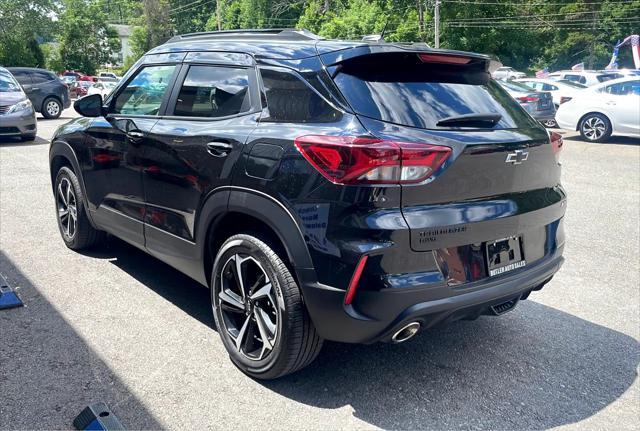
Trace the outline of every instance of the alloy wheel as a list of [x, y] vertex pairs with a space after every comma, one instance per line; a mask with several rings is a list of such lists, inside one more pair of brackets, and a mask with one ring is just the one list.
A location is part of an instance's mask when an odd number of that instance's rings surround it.
[[77, 225], [77, 199], [72, 184], [68, 178], [62, 178], [58, 184], [56, 197], [58, 216], [63, 233], [69, 241], [75, 237]]
[[53, 117], [54, 116], [58, 115], [60, 108], [59, 104], [55, 101], [51, 100], [46, 105], [46, 110], [49, 115]]
[[273, 351], [278, 335], [278, 325], [281, 313], [276, 294], [275, 288], [261, 264], [251, 256], [239, 254], [234, 254], [223, 265], [220, 274], [220, 289], [218, 293], [218, 304], [221, 312], [223, 329], [230, 338], [235, 349], [242, 355], [249, 359], [257, 361], [264, 359]]
[[585, 137], [590, 140], [597, 140], [601, 138], [606, 133], [607, 127], [605, 123], [601, 118], [597, 117], [589, 117], [583, 122], [582, 129]]

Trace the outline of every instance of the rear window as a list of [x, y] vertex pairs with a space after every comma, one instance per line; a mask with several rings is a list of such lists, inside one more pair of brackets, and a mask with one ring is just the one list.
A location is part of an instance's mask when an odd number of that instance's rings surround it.
[[436, 126], [439, 121], [448, 118], [474, 114], [499, 114], [503, 118], [493, 127], [499, 129], [532, 127], [532, 121], [523, 109], [496, 83], [489, 79], [483, 64], [469, 64], [464, 66], [429, 63], [423, 63], [415, 53], [394, 53], [359, 57], [343, 63], [334, 78], [336, 84], [357, 114], [392, 123], [427, 129], [444, 129]]

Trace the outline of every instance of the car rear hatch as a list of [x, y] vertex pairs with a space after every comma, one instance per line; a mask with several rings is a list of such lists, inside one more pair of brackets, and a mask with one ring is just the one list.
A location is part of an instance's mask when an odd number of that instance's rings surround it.
[[[560, 136], [554, 134], [553, 144], [548, 133], [522, 109], [507, 92], [488, 76], [488, 59], [459, 53], [413, 52], [404, 49], [397, 52], [370, 53], [327, 64], [334, 81], [363, 125], [374, 136], [386, 141], [451, 149], [447, 159], [440, 165], [436, 164], [427, 179], [416, 184], [402, 184], [402, 212], [411, 232], [411, 248], [416, 251], [434, 251], [444, 260], [447, 256], [473, 253], [473, 246], [481, 256], [489, 243], [496, 240], [514, 237], [520, 242], [528, 262], [541, 258], [551, 245], [545, 238], [550, 225], [563, 216], [565, 195], [560, 185], [560, 169], [558, 154], [562, 144]], [[464, 275], [462, 282], [471, 280]]]

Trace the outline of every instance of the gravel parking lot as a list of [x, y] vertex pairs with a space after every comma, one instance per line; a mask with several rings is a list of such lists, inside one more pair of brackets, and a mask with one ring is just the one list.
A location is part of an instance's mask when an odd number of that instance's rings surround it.
[[166, 265], [115, 239], [103, 251], [79, 254], [66, 249], [57, 231], [48, 167], [48, 141], [56, 127], [77, 114], [67, 109], [60, 120], [39, 120], [36, 142], [0, 141], [0, 270], [18, 290], [27, 307], [0, 312], [0, 429], [70, 429], [73, 418], [90, 402], [105, 401], [127, 428], [208, 429], [343, 429], [347, 428], [448, 429], [637, 429], [640, 418], [640, 395], [637, 377], [640, 354], [640, 249], [640, 140], [617, 138], [606, 144], [588, 144], [568, 132], [562, 156], [564, 181], [568, 194], [566, 265], [549, 285], [500, 319], [488, 317], [433, 330], [405, 344], [360, 346], [328, 343], [314, 364], [299, 373], [268, 383], [254, 381], [233, 368], [214, 329], [207, 290]]

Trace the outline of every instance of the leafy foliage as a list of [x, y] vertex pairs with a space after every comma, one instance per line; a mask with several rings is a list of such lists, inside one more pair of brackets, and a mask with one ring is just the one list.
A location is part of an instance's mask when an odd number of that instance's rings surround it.
[[60, 55], [65, 67], [80, 70], [89, 74], [94, 74], [99, 66], [111, 61], [120, 44], [116, 31], [106, 23], [106, 17], [99, 3], [91, 0], [64, 0], [63, 12], [60, 17], [59, 24]]

